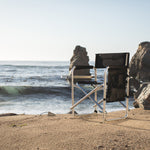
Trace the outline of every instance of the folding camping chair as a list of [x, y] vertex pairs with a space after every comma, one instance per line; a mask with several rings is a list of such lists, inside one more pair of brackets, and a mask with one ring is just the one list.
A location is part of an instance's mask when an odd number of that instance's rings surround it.
[[[72, 105], [71, 109], [73, 114], [74, 114], [74, 108], [83, 101], [88, 98], [94, 102], [95, 111], [97, 111], [97, 105], [103, 114], [104, 122], [106, 119], [106, 112], [107, 114], [106, 107], [106, 102], [119, 102], [122, 106], [126, 108], [126, 112], [124, 117], [118, 118], [115, 119], [120, 119], [125, 118], [128, 116], [128, 112], [129, 108], [128, 109], [129, 93], [129, 53], [110, 53], [106, 54], [96, 54], [95, 65], [95, 67], [91, 66], [74, 66], [71, 71], [71, 77], [72, 97]], [[92, 76], [74, 76], [74, 71], [77, 69], [94, 69], [95, 71], [94, 81], [92, 80]], [[77, 103], [74, 104], [74, 88], [77, 88], [81, 90], [85, 95], [85, 96], [80, 99]], [[103, 69], [105, 68], [104, 77], [104, 82], [102, 83], [97, 82], [97, 69]], [[93, 89], [88, 93], [79, 85], [82, 84], [89, 84], [94, 85], [94, 89]], [[103, 99], [98, 102], [97, 101], [97, 93], [99, 90], [103, 90]], [[94, 93], [95, 94], [95, 98], [94, 99], [90, 96]], [[122, 102], [126, 99], [126, 105]], [[103, 103], [103, 107], [102, 108], [101, 103]]]
[[[102, 112], [103, 108], [100, 106], [101, 105], [97, 103], [97, 91], [102, 89], [103, 88], [103, 84], [101, 85], [97, 85], [101, 83], [97, 82], [97, 76], [96, 69], [92, 66], [74, 66], [71, 71], [70, 73], [71, 81], [71, 91], [72, 101], [72, 105], [71, 110], [72, 108], [72, 114], [74, 114], [74, 107], [75, 107], [83, 101], [88, 98], [94, 102], [100, 109]], [[89, 75], [74, 75], [74, 71], [76, 70], [80, 70], [81, 69], [94, 69], [95, 71], [95, 76]], [[82, 91], [85, 95], [85, 96], [81, 98], [78, 102], [74, 104], [74, 97], [75, 99], [74, 92], [74, 88], [77, 88]], [[88, 84], [93, 85], [91, 86], [95, 88], [93, 89], [92, 89], [88, 94], [86, 90], [82, 88], [81, 84]], [[90, 96], [94, 93], [95, 93], [95, 97], [94, 99]], [[95, 106], [95, 111], [97, 111], [97, 109]], [[94, 79], [94, 80], [91, 79], [95, 78]]]

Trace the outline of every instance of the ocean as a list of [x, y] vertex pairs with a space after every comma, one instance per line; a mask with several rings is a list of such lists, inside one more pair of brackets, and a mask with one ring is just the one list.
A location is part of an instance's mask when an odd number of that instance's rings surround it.
[[[64, 114], [69, 112], [72, 103], [71, 98], [71, 88], [69, 83], [66, 78], [69, 73], [69, 61], [29, 61], [0, 61], [0, 113], [6, 113], [29, 114], [41, 114], [45, 113], [50, 112], [58, 114]], [[93, 107], [94, 103], [91, 100], [87, 99], [77, 106], [75, 109], [79, 114], [93, 113], [94, 109]], [[108, 103], [106, 106], [108, 112], [115, 111], [123, 109], [120, 104], [116, 102], [117, 103]], [[75, 100], [76, 101], [83, 95], [80, 91], [76, 89], [75, 93], [77, 96]], [[99, 80], [103, 80], [103, 76], [104, 70], [100, 70], [100, 73], [98, 74]], [[134, 99], [130, 98], [129, 107], [133, 109], [133, 100]], [[103, 95], [103, 91], [99, 91], [98, 98], [101, 99]], [[90, 87], [86, 87], [87, 89]], [[93, 64], [93, 62], [90, 63]]]

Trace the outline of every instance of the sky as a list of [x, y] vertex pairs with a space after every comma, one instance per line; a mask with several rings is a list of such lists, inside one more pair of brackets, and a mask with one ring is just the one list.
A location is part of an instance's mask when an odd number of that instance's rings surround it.
[[130, 52], [131, 57], [133, 56], [137, 49], [140, 42], [146, 41], [150, 41], [150, 0], [0, 0], [0, 60], [28, 60], [37, 61], [69, 61], [73, 54], [76, 44], [86, 48], [90, 60], [94, 60], [96, 53], [125, 52]]

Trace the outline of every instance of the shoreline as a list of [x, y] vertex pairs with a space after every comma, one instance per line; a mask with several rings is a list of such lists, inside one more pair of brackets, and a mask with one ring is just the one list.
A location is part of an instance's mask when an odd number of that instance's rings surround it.
[[[75, 115], [69, 114], [43, 115], [26, 115], [4, 116], [0, 117], [0, 133], [1, 137], [0, 144], [1, 149], [6, 150], [14, 150], [18, 149], [27, 150], [31, 149], [35, 150], [39, 149], [44, 150], [52, 150], [50, 149], [59, 150], [86, 150], [103, 150], [112, 149], [116, 150], [131, 149], [139, 149], [148, 150], [150, 146], [150, 110], [134, 109], [129, 111], [129, 117], [126, 119], [118, 120], [114, 121], [110, 121], [103, 123], [103, 118], [102, 114], [91, 114]], [[118, 111], [114, 112], [108, 113], [107, 117], [110, 118], [123, 115], [124, 111]]]
[[[16, 111], [4, 111], [0, 112], [0, 116], [3, 114], [10, 114], [13, 113], [11, 114], [23, 115], [21, 114], [26, 115], [38, 115], [45, 114], [49, 112], [59, 115], [60, 114], [67, 114], [72, 110], [68, 109], [69, 110], [64, 112], [58, 113], [52, 110], [48, 111], [50, 110], [48, 109], [41, 111], [37, 113], [37, 111], [33, 111], [35, 112], [33, 113], [32, 114], [30, 110], [29, 109], [27, 114], [27, 111], [20, 112]], [[108, 113], [120, 111], [126, 108], [123, 108], [120, 104], [120, 107], [118, 107], [118, 106], [114, 104], [115, 107], [117, 106], [118, 108], [113, 108], [113, 105], [111, 106], [112, 108], [108, 108], [110, 107], [106, 105], [107, 109], [107, 111]], [[78, 110], [75, 108], [75, 110], [79, 115], [82, 114], [80, 115], [84, 114], [82, 115], [86, 114], [90, 114], [94, 112], [94, 107], [92, 107], [88, 110], [87, 111], [84, 107], [84, 111]], [[130, 104], [129, 103], [129, 108], [130, 110], [135, 109], [133, 105]], [[133, 104], [134, 100], [132, 97], [129, 102], [131, 102]], [[68, 108], [72, 106], [70, 105], [72, 104], [68, 105]]]

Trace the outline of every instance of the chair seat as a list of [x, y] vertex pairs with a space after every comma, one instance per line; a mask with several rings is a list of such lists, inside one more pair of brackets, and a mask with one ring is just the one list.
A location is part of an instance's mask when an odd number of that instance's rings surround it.
[[87, 80], [85, 79], [90, 79], [94, 78], [94, 76], [88, 75], [74, 75], [74, 79], [82, 79]]

